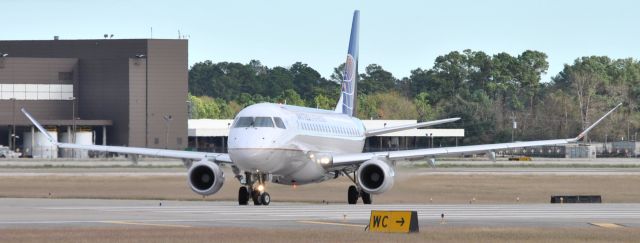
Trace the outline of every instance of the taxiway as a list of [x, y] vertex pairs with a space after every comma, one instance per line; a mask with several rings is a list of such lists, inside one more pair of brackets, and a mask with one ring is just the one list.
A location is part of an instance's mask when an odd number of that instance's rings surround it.
[[[4, 198], [0, 201], [0, 229], [17, 228], [86, 227], [123, 226], [176, 227], [180, 228], [221, 226], [267, 228], [339, 227], [364, 228], [368, 223], [370, 210], [418, 210], [420, 227], [459, 227], [464, 226], [479, 227], [640, 227], [640, 204], [463, 204], [445, 205], [423, 204], [364, 205], [286, 203], [276, 202], [269, 206], [238, 206], [231, 202], [129, 200], [71, 199], [34, 199]], [[441, 214], [446, 215], [443, 220]]]

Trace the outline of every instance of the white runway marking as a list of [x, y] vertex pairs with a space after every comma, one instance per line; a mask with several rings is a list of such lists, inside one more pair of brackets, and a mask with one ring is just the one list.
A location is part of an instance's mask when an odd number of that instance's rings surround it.
[[69, 225], [80, 226], [102, 224], [106, 222], [125, 222], [120, 224], [134, 224], [151, 226], [165, 224], [189, 226], [223, 226], [227, 225], [257, 227], [301, 227], [300, 222], [326, 222], [363, 225], [368, 223], [371, 210], [417, 210], [421, 222], [427, 224], [431, 223], [436, 224], [440, 221], [440, 215], [444, 213], [449, 226], [456, 225], [527, 225], [544, 227], [565, 226], [588, 226], [593, 222], [608, 222], [612, 224], [636, 227], [640, 226], [640, 204], [526, 204], [494, 205], [470, 204], [448, 205], [417, 204], [397, 205], [365, 205], [278, 203], [268, 206], [238, 206], [231, 202], [198, 202], [164, 201], [164, 206], [157, 206], [153, 201], [121, 200], [40, 199], [0, 199], [0, 228], [13, 227], [49, 227], [46, 225]]
[[165, 224], [161, 224], [145, 223], [141, 222], [123, 221], [102, 221], [102, 223], [115, 224], [132, 225], [145, 226], [149, 226], [168, 227], [189, 228], [193, 226], [185, 225]]

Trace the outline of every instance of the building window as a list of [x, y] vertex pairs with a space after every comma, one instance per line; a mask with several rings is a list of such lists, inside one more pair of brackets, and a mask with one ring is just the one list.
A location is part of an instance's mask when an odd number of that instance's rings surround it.
[[73, 85], [69, 84], [18, 84], [4, 83], [0, 85], [0, 100], [7, 100], [14, 99], [19, 100], [71, 100], [73, 97]]
[[157, 145], [159, 144], [159, 138], [155, 137], [157, 138], [154, 138], [154, 144]]
[[177, 137], [177, 145], [182, 145], [182, 137]]
[[59, 73], [59, 78], [57, 78], [61, 81], [72, 81], [73, 79], [73, 72], [59, 72], [58, 75]]

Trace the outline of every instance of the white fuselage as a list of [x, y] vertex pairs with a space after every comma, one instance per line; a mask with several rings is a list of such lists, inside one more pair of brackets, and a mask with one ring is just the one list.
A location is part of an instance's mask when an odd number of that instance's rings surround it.
[[323, 181], [330, 178], [330, 174], [311, 158], [318, 154], [329, 154], [357, 153], [362, 152], [365, 139], [365, 127], [359, 119], [343, 114], [332, 111], [268, 103], [261, 103], [246, 107], [238, 113], [230, 130], [228, 142], [229, 155], [234, 164], [243, 171], [271, 174], [275, 183], [286, 184], [303, 184]]

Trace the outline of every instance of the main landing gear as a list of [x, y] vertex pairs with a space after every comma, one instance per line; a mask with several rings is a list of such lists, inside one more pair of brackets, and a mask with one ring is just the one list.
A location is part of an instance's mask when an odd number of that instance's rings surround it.
[[362, 198], [363, 203], [366, 204], [370, 204], [372, 203], [372, 199], [370, 194], [360, 189], [353, 185], [350, 185], [348, 189], [348, 204], [357, 204], [358, 198]]
[[[372, 203], [372, 199], [371, 195], [360, 188], [356, 187], [355, 185], [351, 185], [348, 189], [348, 193], [347, 198], [348, 200], [348, 204], [357, 204], [358, 198], [362, 198], [363, 203], [366, 204], [370, 204]], [[345, 172], [344, 171], [344, 175], [345, 175], [350, 179], [357, 185], [356, 179], [355, 172], [353, 173], [353, 177], [349, 176], [349, 174]]]
[[[251, 199], [254, 205], [269, 205], [271, 200], [269, 193], [265, 192], [264, 189], [265, 175], [261, 174], [252, 174], [245, 171], [245, 183], [241, 180], [242, 185], [239, 189], [238, 194], [238, 201], [239, 205], [248, 205], [249, 200]], [[255, 175], [256, 179], [253, 179]], [[257, 183], [257, 185], [253, 185]]]

